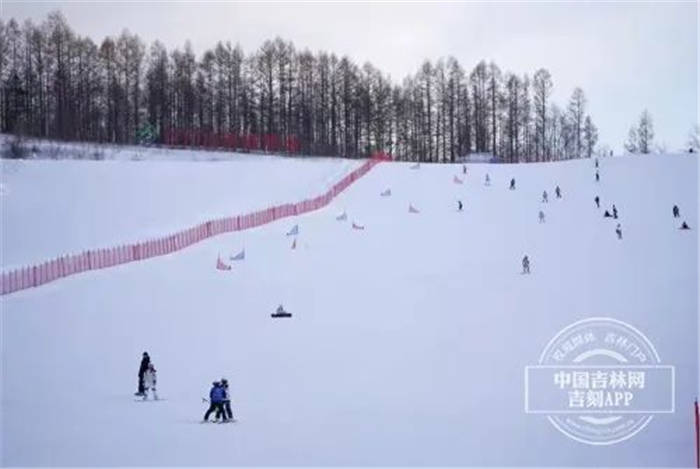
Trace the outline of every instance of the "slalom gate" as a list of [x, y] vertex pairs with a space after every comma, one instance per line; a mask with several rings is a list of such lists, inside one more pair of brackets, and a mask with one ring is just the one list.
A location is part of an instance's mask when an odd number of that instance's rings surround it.
[[378, 163], [388, 159], [383, 155], [376, 155], [372, 159], [368, 160], [344, 177], [323, 194], [311, 199], [276, 206], [250, 213], [211, 220], [168, 236], [128, 245], [86, 251], [76, 254], [63, 256], [38, 264], [3, 272], [0, 277], [0, 296], [18, 291], [40, 286], [59, 279], [91, 270], [103, 269], [118, 265], [170, 254], [206, 239], [221, 234], [254, 228], [286, 217], [295, 216], [317, 210], [327, 205], [341, 192], [367, 173]]

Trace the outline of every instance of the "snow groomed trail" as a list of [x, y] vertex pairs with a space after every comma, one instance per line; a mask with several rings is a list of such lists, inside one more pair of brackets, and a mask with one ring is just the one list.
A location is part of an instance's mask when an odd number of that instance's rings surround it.
[[323, 207], [355, 181], [366, 174], [379, 160], [374, 159], [365, 162], [334, 184], [325, 192], [315, 197], [298, 202], [277, 205], [246, 214], [231, 216], [209, 220], [192, 227], [173, 234], [137, 243], [84, 251], [80, 254], [64, 255], [42, 263], [5, 272], [0, 275], [0, 294], [4, 295], [29, 288], [34, 288], [59, 279], [92, 270], [98, 270], [126, 263], [134, 262], [173, 253], [208, 238], [224, 233], [251, 229], [280, 219], [303, 214]]
[[[321, 210], [244, 231], [222, 234], [175, 254], [75, 277], [1, 297], [3, 356], [2, 395], [2, 464], [11, 466], [290, 465], [664, 466], [689, 467], [695, 463], [692, 405], [698, 391], [697, 159], [680, 156], [601, 159], [601, 181], [595, 184], [592, 161], [521, 165], [471, 165], [465, 177], [459, 165], [380, 164]], [[615, 317], [645, 331], [665, 363], [676, 366], [676, 413], [657, 416], [642, 432], [619, 444], [602, 447], [581, 444], [562, 435], [544, 417], [523, 412], [523, 369], [535, 363], [550, 338], [570, 323], [593, 316]], [[212, 381], [223, 377], [231, 382], [236, 425], [199, 425], [205, 408], [201, 401]], [[133, 403], [139, 357], [147, 349], [158, 371], [159, 402]], [[674, 203], [693, 230], [681, 232], [670, 211]], [[294, 317], [276, 321], [269, 316], [281, 302]], [[616, 222], [601, 216], [614, 202], [621, 216]], [[532, 275], [520, 275], [522, 255], [530, 256]], [[233, 267], [229, 272], [213, 268], [218, 255]], [[620, 221], [625, 236], [618, 241], [613, 229]], [[561, 186], [563, 199], [553, 198], [555, 184]], [[506, 189], [512, 176], [518, 181], [516, 191]], [[228, 261], [244, 248], [244, 261]], [[550, 194], [549, 204], [540, 203], [545, 188]], [[546, 223], [538, 223], [538, 210], [546, 212]], [[297, 237], [286, 235], [297, 224]], [[487, 171], [492, 185], [483, 185]], [[601, 210], [592, 200], [601, 197]]]

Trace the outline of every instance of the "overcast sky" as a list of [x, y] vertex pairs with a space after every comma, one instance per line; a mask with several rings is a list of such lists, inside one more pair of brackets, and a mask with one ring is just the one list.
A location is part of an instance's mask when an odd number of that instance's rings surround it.
[[569, 2], [355, 3], [144, 2], [36, 2], [0, 0], [0, 17], [42, 21], [50, 10], [60, 9], [76, 32], [99, 42], [106, 36], [117, 36], [125, 27], [149, 42], [158, 39], [169, 47], [182, 46], [188, 38], [197, 53], [214, 46], [219, 39], [238, 42], [246, 52], [253, 52], [266, 39], [278, 36], [293, 41], [297, 49], [324, 50], [350, 56], [359, 64], [369, 61], [392, 76], [396, 82], [417, 70], [422, 61], [453, 55], [469, 70], [481, 59], [494, 60], [503, 70], [531, 74], [539, 67], [549, 68], [554, 80], [554, 100], [564, 106], [574, 87], [582, 86], [588, 99], [588, 110], [600, 130], [600, 142], [620, 152], [629, 127], [646, 107], [654, 118], [656, 141], [674, 150], [684, 147], [689, 130], [698, 120], [698, 8], [696, 2], [639, 2], [573, 3]]

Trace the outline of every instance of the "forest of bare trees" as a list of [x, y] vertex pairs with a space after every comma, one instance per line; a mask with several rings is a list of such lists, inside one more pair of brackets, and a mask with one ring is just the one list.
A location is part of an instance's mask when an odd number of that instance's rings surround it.
[[170, 51], [159, 41], [148, 46], [136, 35], [125, 30], [119, 37], [107, 37], [98, 45], [89, 38], [76, 35], [60, 12], [51, 13], [41, 24], [0, 20], [0, 131], [63, 140], [121, 143], [165, 142], [173, 132], [195, 132], [206, 135], [236, 135], [239, 141], [265, 137], [298, 144], [283, 149], [308, 155], [364, 157], [381, 151], [401, 160], [450, 161], [471, 153], [493, 153], [507, 162], [556, 160], [591, 156], [597, 141], [597, 130], [586, 110], [585, 93], [577, 87], [563, 108], [552, 102], [553, 78], [545, 68], [525, 76], [502, 71], [495, 63], [479, 62], [469, 73], [455, 58], [425, 61], [415, 74], [398, 84], [369, 62], [359, 66], [350, 59], [322, 51], [297, 50], [294, 45], [279, 38], [267, 41], [251, 55], [229, 42], [220, 42], [197, 58], [189, 43]]

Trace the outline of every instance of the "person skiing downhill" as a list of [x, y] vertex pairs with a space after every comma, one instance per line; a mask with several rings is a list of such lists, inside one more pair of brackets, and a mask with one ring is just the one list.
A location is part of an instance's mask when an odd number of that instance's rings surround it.
[[522, 265], [523, 269], [522, 274], [530, 274], [530, 263], [529, 259], [527, 255], [525, 255], [522, 260]]
[[143, 400], [147, 400], [148, 396], [148, 392], [150, 389], [153, 393], [154, 400], [158, 400], [158, 397], [156, 389], [157, 378], [156, 371], [152, 363], [149, 363], [148, 367], [144, 374], [143, 379], [144, 392], [143, 395]]
[[467, 169], [466, 165], [463, 165], [463, 174], [466, 175], [467, 173]]
[[462, 211], [463, 209], [463, 205], [461, 201], [461, 200], [456, 201], [458, 202], [458, 211]]
[[555, 189], [556, 198], [561, 198], [561, 191], [559, 186], [557, 185]]
[[613, 218], [616, 219], [618, 218], [618, 214], [616, 206], [613, 204], [612, 208]]
[[544, 190], [542, 196], [542, 203], [548, 203], [548, 195], [546, 190]]
[[485, 184], [486, 186], [490, 186], [490, 177], [488, 173], [485, 176]]
[[690, 230], [690, 228], [688, 224], [684, 221], [680, 227], [679, 229], [682, 230]]
[[596, 171], [595, 176], [596, 182], [599, 182], [600, 178], [599, 173], [600, 172]]
[[674, 205], [673, 208], [673, 217], [675, 218], [679, 218], [680, 215], [678, 206], [676, 205]]
[[135, 394], [136, 396], [140, 396], [144, 395], [144, 375], [148, 368], [150, 364], [150, 357], [147, 352], [143, 352], [140, 366], [138, 374], [139, 381], [138, 382], [138, 390]]
[[220, 382], [216, 381], [212, 383], [212, 388], [209, 394], [209, 400], [210, 406], [206, 412], [204, 416], [203, 423], [208, 422], [208, 419], [212, 412], [216, 412], [216, 415], [223, 415], [223, 420], [227, 421], [226, 413], [224, 414], [223, 404], [225, 393], [224, 388], [222, 387]]
[[595, 168], [599, 168], [599, 162], [597, 157], [595, 160]]
[[511, 190], [515, 190], [516, 187], [515, 186], [516, 183], [514, 178], [513, 177], [510, 181], [510, 185], [509, 189]]
[[600, 200], [599, 196], [596, 196], [594, 199], [595, 202], [598, 209], [600, 208]]
[[618, 223], [615, 231], [617, 235], [618, 239], [622, 240], [622, 234], [621, 225]]
[[[224, 390], [223, 405], [223, 417], [233, 421], [233, 416], [231, 408], [231, 402], [229, 389], [229, 385], [227, 379], [222, 378], [221, 382], [221, 386], [222, 386]], [[220, 416], [217, 412], [216, 418], [218, 419]]]
[[543, 211], [541, 209], [539, 212], [539, 223], [544, 223], [545, 221], [545, 215]]

